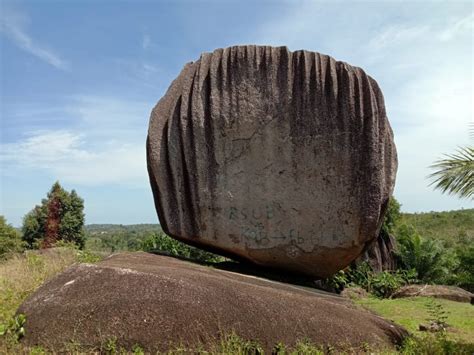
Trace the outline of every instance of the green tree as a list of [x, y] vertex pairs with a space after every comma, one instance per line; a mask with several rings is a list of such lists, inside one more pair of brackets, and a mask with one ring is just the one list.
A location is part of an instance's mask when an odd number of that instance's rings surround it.
[[85, 240], [84, 229], [84, 202], [73, 189], [71, 192], [65, 191], [57, 181], [48, 193], [46, 199], [43, 199], [41, 205], [38, 205], [25, 216], [22, 229], [23, 233], [23, 240], [31, 247], [36, 247], [47, 248], [53, 246], [57, 241], [74, 242], [78, 247], [83, 248]]
[[458, 263], [456, 267], [453, 272], [456, 284], [470, 291], [470, 292], [474, 292], [474, 245], [466, 245], [468, 246], [459, 247], [457, 250]]
[[24, 249], [24, 244], [22, 240], [18, 231], [6, 222], [6, 219], [0, 215], [0, 260], [6, 258], [9, 253], [20, 252]]
[[47, 218], [46, 209], [41, 206], [37, 205], [31, 211], [27, 213], [23, 219], [22, 234], [22, 239], [30, 248], [38, 246], [39, 240], [40, 242], [45, 234], [46, 216]]

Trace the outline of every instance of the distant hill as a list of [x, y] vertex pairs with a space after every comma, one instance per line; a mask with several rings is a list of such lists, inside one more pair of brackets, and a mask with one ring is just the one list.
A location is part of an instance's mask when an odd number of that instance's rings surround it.
[[92, 250], [100, 250], [114, 252], [120, 250], [142, 250], [146, 239], [161, 232], [161, 228], [159, 224], [136, 224], [132, 225], [112, 224], [92, 224], [85, 227], [87, 237], [86, 240], [86, 248]]
[[423, 237], [436, 239], [456, 243], [474, 242], [474, 209], [465, 209], [461, 210], [448, 211], [440, 212], [414, 213], [402, 213], [402, 223], [408, 224], [414, 226], [418, 232]]
[[129, 225], [117, 224], [90, 224], [85, 226], [86, 233], [90, 235], [104, 234], [123, 233], [134, 231], [137, 232], [157, 232], [162, 230], [159, 224], [133, 224]]
[[[458, 241], [463, 242], [470, 241], [474, 242], [474, 209], [459, 210], [439, 212], [413, 213], [402, 213], [402, 219], [400, 224], [408, 224], [414, 226], [421, 236], [427, 238], [432, 238], [456, 243]], [[159, 224], [135, 224], [131, 225], [113, 224], [91, 224], [86, 226], [86, 231], [88, 235], [96, 237], [100, 236], [117, 234], [122, 235], [137, 234], [142, 235], [151, 232], [158, 232], [162, 230]]]

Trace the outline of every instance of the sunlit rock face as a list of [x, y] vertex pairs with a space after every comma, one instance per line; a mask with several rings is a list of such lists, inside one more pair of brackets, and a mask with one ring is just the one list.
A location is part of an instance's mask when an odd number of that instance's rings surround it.
[[349, 265], [378, 234], [386, 207], [394, 186], [397, 163], [393, 134], [386, 116], [383, 96], [376, 82], [361, 69], [318, 53], [306, 51], [291, 52], [285, 47], [251, 46], [236, 46], [204, 54], [195, 62], [188, 63], [152, 111], [147, 142], [148, 169], [158, 215], [164, 231], [176, 239], [210, 250], [263, 265], [320, 277], [326, 277]]

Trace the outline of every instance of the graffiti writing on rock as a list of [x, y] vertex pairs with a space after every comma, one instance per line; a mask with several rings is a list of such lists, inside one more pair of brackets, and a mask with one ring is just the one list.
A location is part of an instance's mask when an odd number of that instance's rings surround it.
[[269, 221], [273, 220], [275, 216], [275, 210], [271, 205], [267, 205], [259, 208], [245, 208], [230, 207], [228, 211], [228, 216], [229, 220], [236, 222], [240, 225], [240, 234], [238, 239], [235, 234], [232, 234], [232, 239], [234, 242], [247, 241], [262, 247], [272, 244], [279, 241], [282, 242], [296, 244], [303, 244], [305, 239], [297, 229], [291, 227], [282, 229], [270, 224]]
[[228, 215], [229, 220], [241, 221], [250, 220], [269, 220], [273, 219], [274, 215], [274, 210], [272, 206], [268, 205], [262, 208], [244, 208], [230, 207]]

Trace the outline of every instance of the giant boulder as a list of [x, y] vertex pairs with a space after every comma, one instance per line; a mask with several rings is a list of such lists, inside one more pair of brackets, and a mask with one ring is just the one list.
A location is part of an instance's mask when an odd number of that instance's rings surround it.
[[174, 238], [199, 247], [263, 265], [325, 278], [350, 264], [377, 237], [388, 201], [394, 186], [397, 161], [392, 131], [387, 118], [382, 94], [376, 82], [361, 69], [318, 53], [306, 51], [291, 52], [285, 47], [251, 46], [236, 46], [203, 54], [198, 61], [187, 64], [152, 111], [147, 142], [148, 169], [158, 215], [165, 232]]

